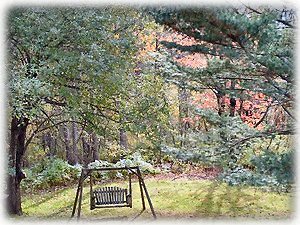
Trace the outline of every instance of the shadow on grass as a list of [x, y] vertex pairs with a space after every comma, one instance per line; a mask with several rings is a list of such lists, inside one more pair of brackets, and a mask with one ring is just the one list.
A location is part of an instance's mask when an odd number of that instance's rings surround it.
[[144, 212], [146, 211], [143, 209], [135, 216], [133, 216], [135, 217], [130, 220], [133, 221], [139, 218], [143, 213]]
[[60, 190], [59, 190], [52, 193], [48, 193], [43, 197], [40, 198], [42, 199], [38, 201], [28, 205], [25, 207], [23, 208], [25, 209], [39, 206], [40, 205], [47, 202], [52, 199], [57, 195], [62, 193], [69, 190], [67, 189], [69, 188], [65, 188]]
[[[260, 200], [259, 195], [255, 195], [255, 193], [247, 193], [247, 189], [240, 186], [230, 187], [232, 186], [225, 185], [218, 182], [214, 181], [203, 191], [201, 193], [195, 194], [197, 198], [201, 202], [196, 208], [197, 213], [209, 217], [217, 217], [221, 216], [232, 217], [243, 216], [247, 215], [250, 216], [255, 216], [259, 212], [261, 208], [258, 204]], [[269, 207], [264, 207], [264, 211], [272, 209]], [[257, 207], [253, 207], [254, 204]]]
[[[107, 214], [105, 210], [92, 211], [88, 208], [90, 208], [89, 203], [89, 197], [90, 195], [88, 191], [83, 192], [83, 199], [81, 209], [81, 215], [80, 220], [103, 221], [120, 220], [124, 220], [133, 221], [137, 219], [146, 211], [144, 210], [139, 211], [135, 209], [131, 209], [134, 211], [128, 215], [126, 212], [124, 216], [119, 215], [115, 215], [115, 213], [109, 214], [111, 213]], [[47, 215], [42, 217], [49, 219], [68, 218], [71, 220], [71, 215], [75, 198], [76, 197], [73, 198], [71, 202], [64, 206], [52, 211], [51, 213], [47, 213]], [[75, 216], [72, 220], [76, 218], [78, 207], [77, 205], [77, 207]]]

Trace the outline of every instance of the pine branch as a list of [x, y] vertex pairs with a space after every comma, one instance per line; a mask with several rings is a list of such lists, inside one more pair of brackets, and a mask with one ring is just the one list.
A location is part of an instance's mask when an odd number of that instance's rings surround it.
[[280, 130], [270, 131], [262, 132], [258, 134], [246, 137], [241, 139], [237, 141], [228, 147], [231, 149], [248, 141], [252, 139], [261, 138], [265, 138], [270, 136], [279, 135], [295, 135], [295, 130], [291, 129], [287, 129], [289, 130]]
[[45, 99], [44, 97], [44, 101], [49, 104], [59, 106], [66, 106], [67, 105], [66, 102], [59, 102], [55, 100], [51, 99], [50, 99], [46, 97]]

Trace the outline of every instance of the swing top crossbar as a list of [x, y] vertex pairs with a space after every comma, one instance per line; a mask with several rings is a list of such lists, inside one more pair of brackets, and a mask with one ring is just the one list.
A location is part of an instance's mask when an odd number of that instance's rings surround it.
[[110, 167], [94, 168], [83, 168], [82, 170], [85, 172], [100, 171], [105, 171], [120, 170], [128, 170], [132, 171], [133, 170], [138, 169], [138, 166], [133, 166], [135, 167]]

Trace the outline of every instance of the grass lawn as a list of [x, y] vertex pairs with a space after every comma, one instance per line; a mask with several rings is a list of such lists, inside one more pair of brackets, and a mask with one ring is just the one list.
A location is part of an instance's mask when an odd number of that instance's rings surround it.
[[[290, 218], [293, 207], [292, 194], [267, 192], [250, 187], [234, 187], [214, 181], [204, 180], [189, 180], [185, 179], [171, 180], [159, 180], [152, 178], [145, 181], [158, 218], [220, 218], [244, 217], [257, 218], [268, 218], [281, 219]], [[48, 193], [31, 195], [24, 196], [22, 205], [24, 214], [23, 218], [64, 219], [70, 218], [76, 191], [76, 187], [72, 187]], [[136, 217], [141, 210], [141, 203], [138, 182], [133, 182], [133, 208], [123, 208], [101, 209], [89, 210], [89, 189], [88, 185], [84, 188], [81, 218], [98, 219], [111, 219], [113, 218], [130, 220]], [[136, 220], [151, 218], [151, 213], [146, 201], [146, 210]]]

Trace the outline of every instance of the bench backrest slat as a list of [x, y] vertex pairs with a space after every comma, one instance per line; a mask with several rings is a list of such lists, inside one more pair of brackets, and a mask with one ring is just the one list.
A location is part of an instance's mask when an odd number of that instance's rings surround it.
[[100, 188], [93, 191], [93, 195], [96, 201], [95, 202], [96, 205], [101, 205], [118, 204], [122, 204], [127, 203], [126, 201], [127, 189], [116, 187], [102, 187], [104, 188]]

